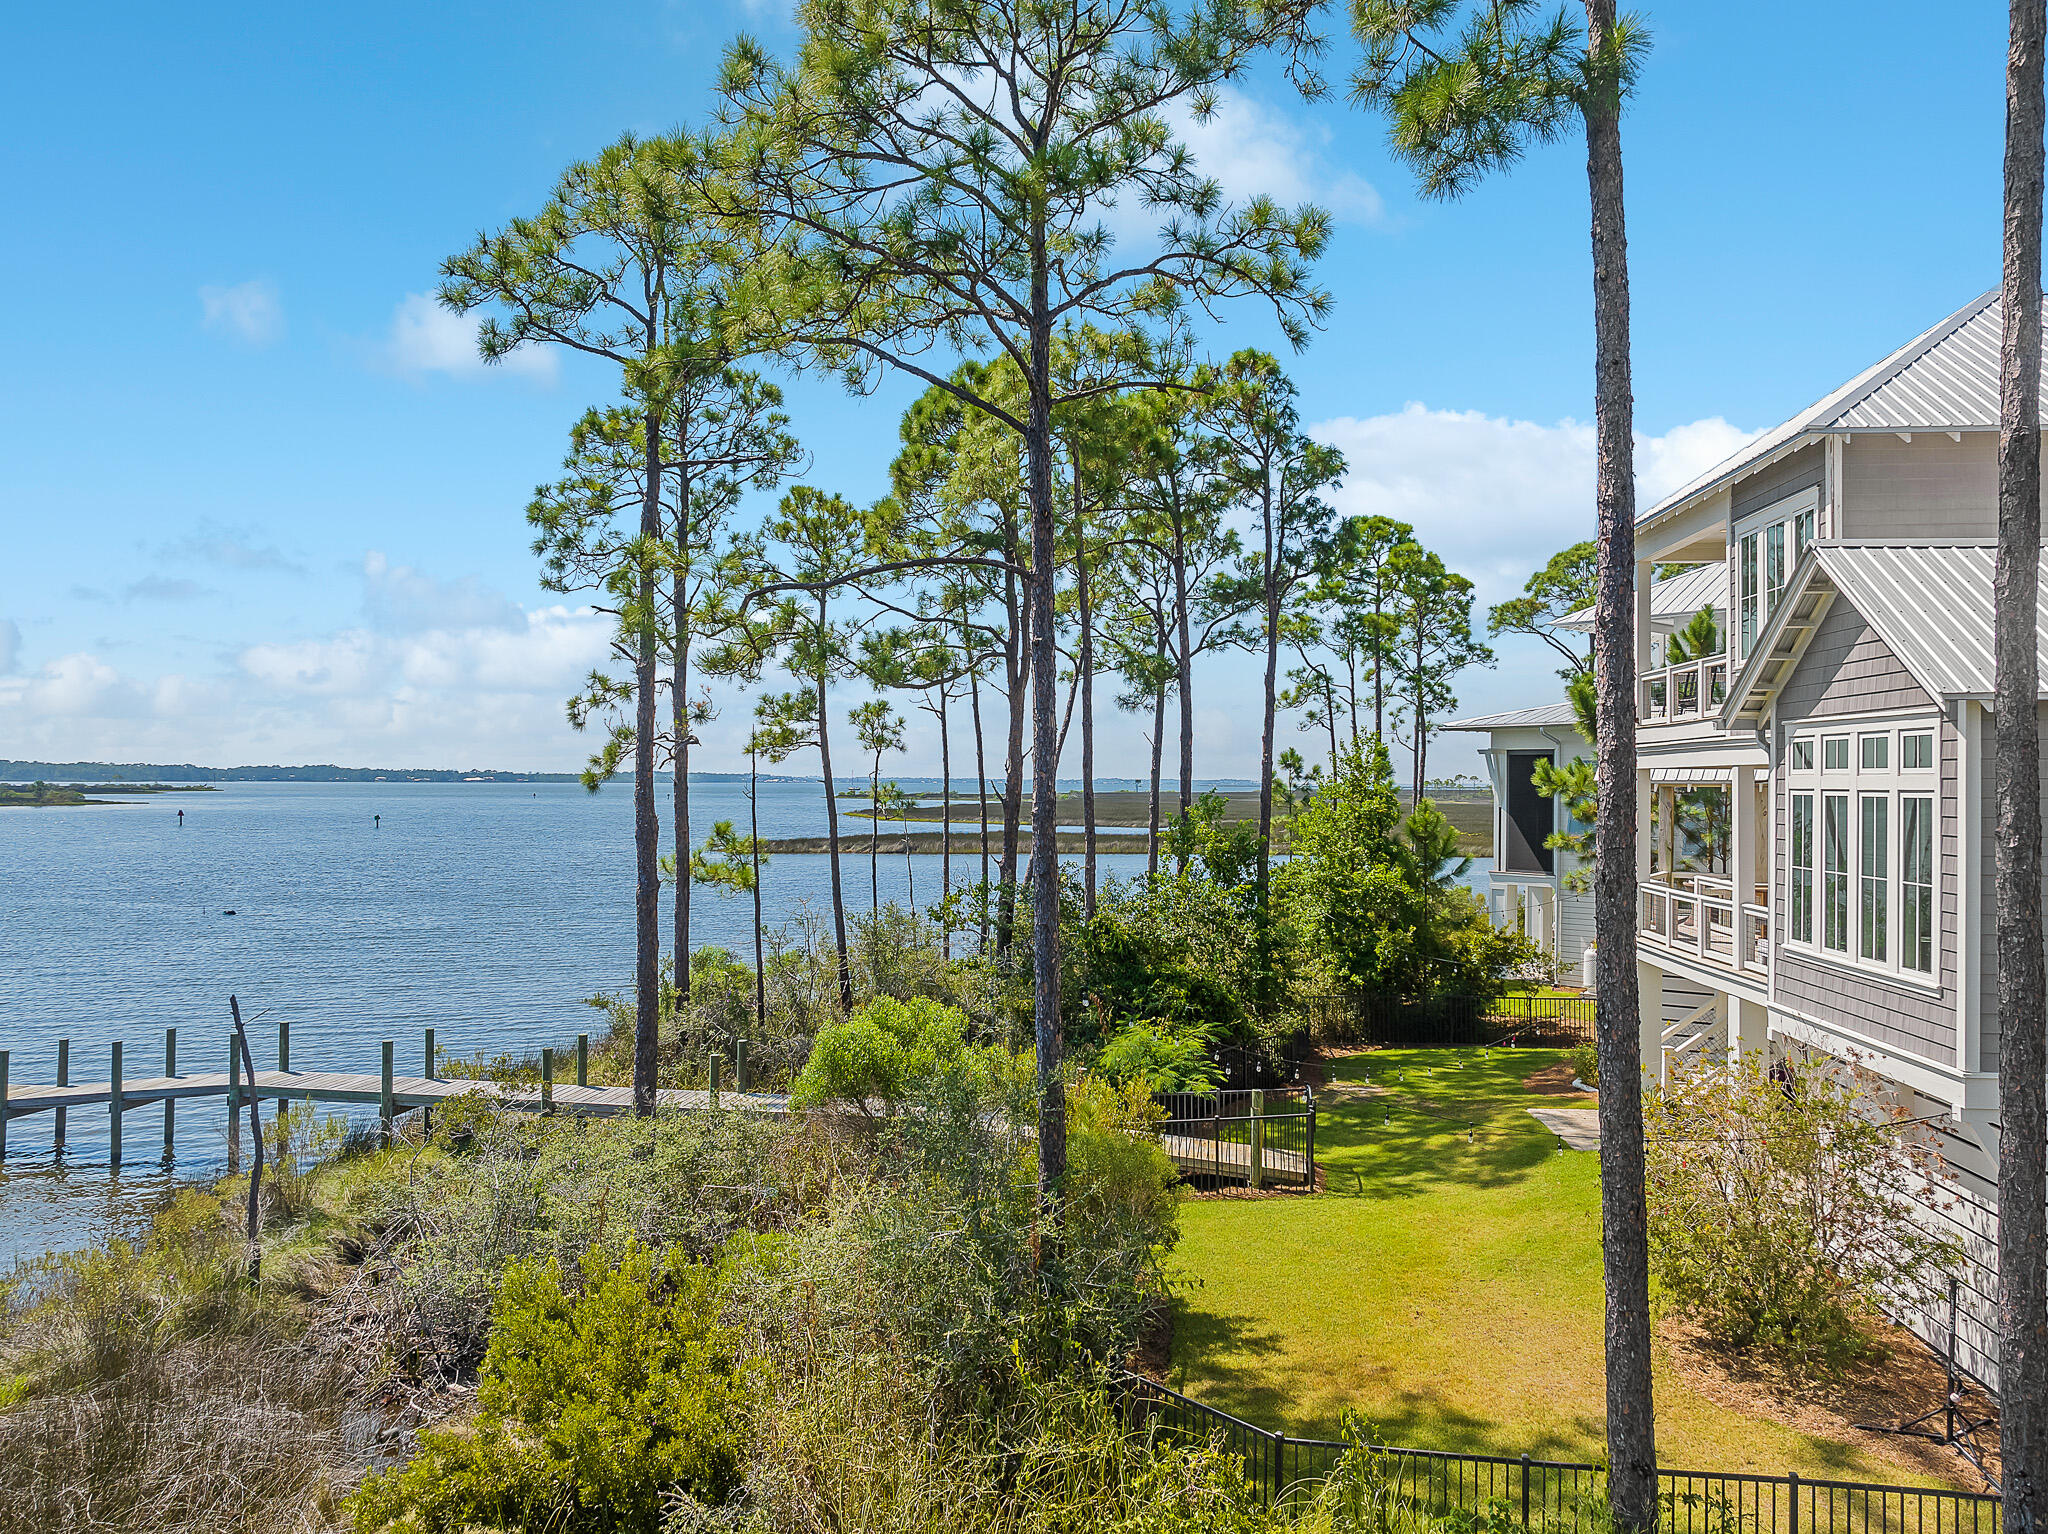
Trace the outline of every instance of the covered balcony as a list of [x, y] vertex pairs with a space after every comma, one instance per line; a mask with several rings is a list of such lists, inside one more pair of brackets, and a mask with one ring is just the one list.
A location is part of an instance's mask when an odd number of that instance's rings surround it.
[[1656, 766], [1639, 773], [1638, 937], [1647, 958], [1661, 952], [1711, 970], [1763, 980], [1768, 974], [1770, 955], [1766, 847], [1769, 799], [1766, 774], [1756, 766]]

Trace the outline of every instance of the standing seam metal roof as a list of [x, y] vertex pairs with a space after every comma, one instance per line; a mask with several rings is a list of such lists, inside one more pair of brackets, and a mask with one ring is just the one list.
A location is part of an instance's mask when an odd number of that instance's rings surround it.
[[1980, 296], [1797, 415], [1766, 432], [1652, 508], [1638, 520], [1646, 523], [1755, 466], [1808, 434], [1830, 432], [1944, 430], [1994, 430], [1998, 428], [2002, 305], [1996, 288]]
[[1568, 726], [1576, 728], [1576, 716], [1568, 701], [1550, 704], [1486, 716], [1478, 716], [1441, 723], [1434, 728], [1444, 731], [1484, 731], [1512, 728], [1534, 728]]
[[[1993, 685], [1994, 543], [1921, 540], [1895, 543], [1818, 543], [1814, 549], [1820, 566], [1856, 610], [1877, 629], [1899, 659], [1928, 692], [1939, 698], [1989, 698]], [[2048, 607], [2037, 620], [2037, 657], [2048, 682]], [[2048, 558], [2042, 559], [2042, 579], [2048, 584]]]

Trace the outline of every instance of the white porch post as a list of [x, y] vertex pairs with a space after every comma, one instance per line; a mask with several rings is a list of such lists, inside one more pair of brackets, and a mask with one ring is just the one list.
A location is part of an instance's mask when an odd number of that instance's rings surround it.
[[1637, 674], [1639, 678], [1651, 670], [1651, 655], [1653, 631], [1651, 611], [1651, 597], [1655, 566], [1653, 562], [1638, 561], [1635, 566], [1635, 650]]
[[1735, 1001], [1735, 1016], [1729, 1039], [1731, 1063], [1735, 1063], [1752, 1054], [1761, 1055], [1766, 1051], [1768, 1042], [1768, 1011], [1762, 1004], [1738, 998]]
[[1650, 771], [1639, 767], [1637, 774], [1637, 845], [1636, 854], [1638, 882], [1649, 879], [1652, 872], [1652, 836], [1651, 813], [1654, 794]]
[[1664, 1025], [1662, 984], [1663, 973], [1660, 967], [1638, 960], [1639, 1017], [1639, 1047], [1643, 1080], [1646, 1085], [1658, 1085], [1662, 1076], [1662, 1034]]
[[1728, 873], [1740, 917], [1740, 907], [1754, 901], [1757, 878], [1757, 862], [1758, 832], [1752, 767], [1738, 766], [1731, 770], [1729, 790], [1730, 800], [1730, 844], [1728, 858]]

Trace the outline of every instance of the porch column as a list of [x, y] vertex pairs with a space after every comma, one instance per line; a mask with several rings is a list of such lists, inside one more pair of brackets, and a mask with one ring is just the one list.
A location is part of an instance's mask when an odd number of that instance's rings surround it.
[[1658, 864], [1665, 883], [1671, 883], [1675, 871], [1676, 851], [1675, 820], [1675, 789], [1668, 783], [1657, 788], [1658, 828]]
[[1662, 990], [1663, 972], [1660, 967], [1638, 960], [1639, 1019], [1639, 1042], [1640, 1062], [1644, 1084], [1654, 1086], [1662, 1080], [1663, 994]]
[[1729, 1053], [1731, 1065], [1751, 1055], [1763, 1056], [1768, 1049], [1768, 1013], [1765, 1005], [1736, 997], [1734, 1002], [1735, 1016], [1730, 1030]]
[[[1651, 670], [1653, 628], [1651, 612], [1651, 598], [1655, 566], [1654, 562], [1638, 561], [1635, 566], [1634, 588], [1635, 606], [1635, 647], [1636, 669], [1639, 678]], [[1638, 687], [1639, 709], [1641, 692], [1640, 681]]]
[[1757, 882], [1757, 860], [1758, 832], [1752, 768], [1737, 765], [1731, 771], [1729, 790], [1730, 800], [1730, 843], [1728, 857], [1728, 873], [1737, 906], [1737, 930], [1740, 930], [1740, 906], [1753, 903]]
[[1650, 771], [1644, 767], [1637, 770], [1637, 842], [1636, 857], [1638, 882], [1650, 879], [1652, 871], [1652, 810], [1654, 795]]

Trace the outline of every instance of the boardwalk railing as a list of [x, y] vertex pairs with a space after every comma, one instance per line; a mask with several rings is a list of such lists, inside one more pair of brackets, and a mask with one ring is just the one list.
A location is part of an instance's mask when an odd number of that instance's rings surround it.
[[1314, 1185], [1317, 1108], [1312, 1087], [1159, 1093], [1154, 1098], [1166, 1115], [1159, 1128], [1163, 1146], [1184, 1174], [1245, 1183], [1254, 1189], [1276, 1184]]
[[[1671, 1534], [2000, 1534], [2000, 1500], [1995, 1494], [1787, 1476], [1663, 1469], [1658, 1472], [1661, 1529]], [[1513, 1524], [1551, 1534], [1603, 1528], [1604, 1471], [1591, 1463], [1474, 1454], [1361, 1444], [1358, 1467], [1392, 1531], [1444, 1521], [1453, 1528]], [[1123, 1373], [1112, 1380], [1130, 1425], [1190, 1441], [1210, 1443], [1243, 1459], [1248, 1480], [1268, 1502], [1301, 1503], [1313, 1498], [1351, 1447], [1342, 1441], [1296, 1438], [1262, 1428], [1141, 1376]]]

